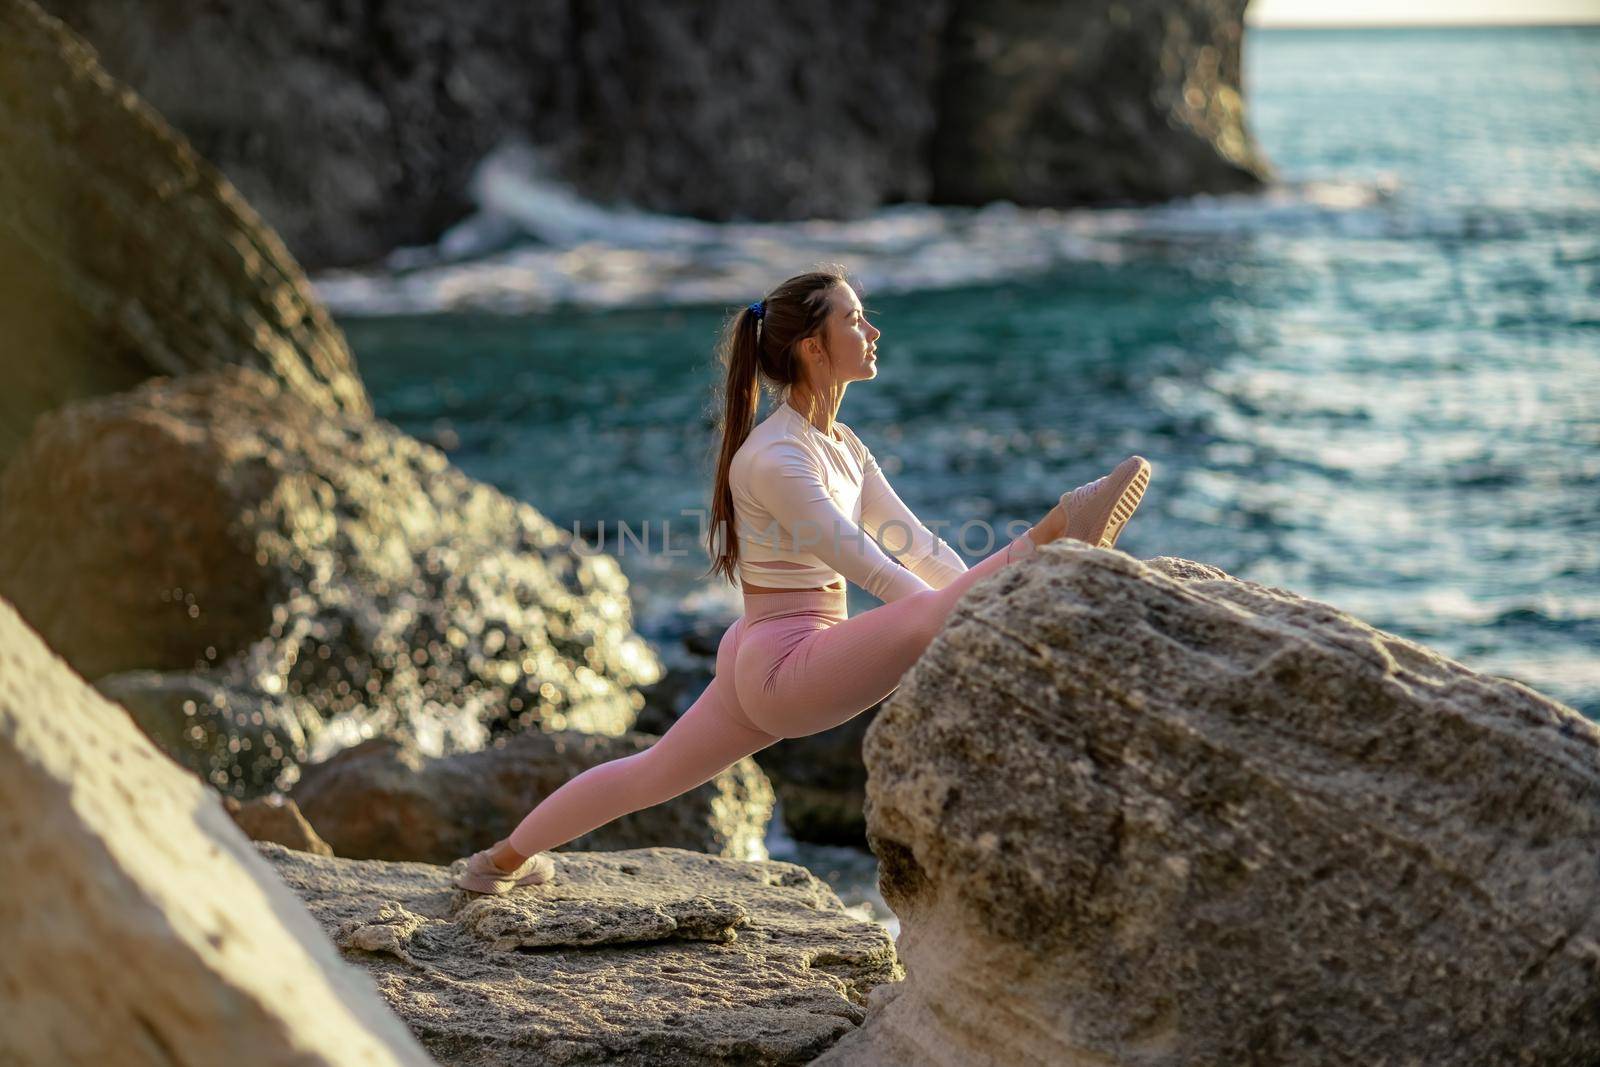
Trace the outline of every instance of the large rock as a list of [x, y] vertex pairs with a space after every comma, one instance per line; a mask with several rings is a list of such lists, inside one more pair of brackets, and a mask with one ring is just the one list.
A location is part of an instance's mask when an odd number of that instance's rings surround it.
[[635, 687], [658, 676], [656, 656], [632, 629], [626, 579], [611, 557], [574, 550], [569, 536], [531, 508], [465, 476], [440, 453], [376, 419], [323, 412], [260, 371], [240, 367], [177, 379], [156, 379], [126, 394], [77, 403], [41, 418], [24, 449], [0, 478], [0, 587], [59, 653], [90, 678], [126, 671], [177, 673], [170, 683], [143, 673], [106, 679], [107, 691], [128, 696], [149, 734], [216, 785], [245, 797], [291, 784], [296, 766], [373, 735], [399, 736], [430, 755], [480, 748], [493, 732], [576, 729], [614, 736], [630, 728], [642, 701]]
[[[0, 0], [0, 261], [0, 466], [17, 450], [37, 415], [75, 399], [124, 390], [147, 378], [244, 363], [262, 370], [324, 412], [370, 413], [370, 404], [348, 348], [284, 246], [226, 180], [152, 109], [101, 69], [92, 50], [29, 0]], [[232, 79], [206, 77], [188, 90], [196, 104], [209, 99]], [[285, 159], [300, 155], [284, 144]]]
[[367, 968], [390, 1004], [443, 1064], [607, 1064], [642, 1067], [682, 1064], [799, 1064], [808, 1062], [858, 1025], [869, 990], [903, 976], [884, 928], [849, 917], [831, 888], [801, 867], [783, 862], [741, 862], [666, 847], [610, 853], [556, 853], [556, 880], [499, 897], [475, 897], [451, 887], [452, 870], [420, 864], [321, 858], [262, 843], [259, 849], [351, 958]]
[[998, 199], [1038, 206], [1154, 201], [1203, 192], [1218, 193], [1255, 189], [1269, 171], [1244, 122], [1241, 58], [1246, 0], [1117, 0], [1107, 3], [1040, 3], [1027, 0], [956, 0], [946, 35], [938, 124], [932, 139], [932, 197], [939, 202], [977, 205]]
[[0, 1062], [21, 1067], [92, 1064], [162, 1067], [176, 1063], [426, 1065], [430, 1059], [375, 993], [371, 979], [342, 960], [328, 937], [225, 813], [219, 797], [156, 750], [119, 708], [105, 701], [48, 648], [8, 604], [0, 600], [0, 877], [0, 992], [6, 1017], [0, 1028]]
[[[507, 835], [538, 802], [588, 767], [646, 752], [659, 738], [637, 733], [611, 737], [565, 731], [549, 733], [533, 732], [502, 739], [483, 751], [430, 759], [390, 739], [373, 739], [305, 769], [291, 796], [336, 854], [349, 858], [422, 861], [442, 864], [485, 848]], [[560, 846], [564, 850], [611, 850], [659, 845], [695, 850], [738, 859], [768, 859], [764, 838], [774, 804], [773, 788], [756, 764], [747, 758], [676, 798], [624, 816]]]
[[273, 842], [289, 848], [322, 856], [333, 856], [332, 848], [319, 836], [292, 799], [285, 799], [278, 795], [260, 797], [242, 803], [233, 797], [224, 795], [223, 800], [225, 809], [233, 820], [252, 840]]
[[397, 245], [427, 242], [471, 209], [467, 190], [473, 166], [500, 140], [534, 143], [549, 172], [597, 200], [710, 219], [849, 217], [888, 203], [928, 200], [970, 202], [977, 196], [1056, 204], [1226, 191], [1253, 185], [1264, 167], [1243, 131], [1238, 61], [1244, 0], [1140, 0], [1082, 5], [940, 0], [916, 4], [702, 0], [572, 4], [550, 0], [511, 5], [471, 0], [443, 7], [414, 2], [353, 5], [324, 0], [166, 0], [50, 0], [50, 6], [100, 49], [109, 68], [130, 82], [229, 174], [304, 261], [319, 267], [372, 260]]
[[1120, 553], [1061, 543], [975, 587], [881, 713], [866, 741], [869, 833], [880, 859], [883, 895], [903, 921], [899, 946], [909, 977], [874, 1001], [867, 1023], [818, 1064], [1137, 1064], [1141, 1067], [1254, 1063], [1589, 1064], [1600, 1039], [1600, 728], [1515, 682], [1488, 677], [1320, 604], [1177, 559], [1142, 564]]

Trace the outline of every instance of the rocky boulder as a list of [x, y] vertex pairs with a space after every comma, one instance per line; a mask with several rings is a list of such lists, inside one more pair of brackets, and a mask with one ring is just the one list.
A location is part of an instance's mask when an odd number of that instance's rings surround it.
[[1120, 553], [1059, 542], [972, 589], [866, 736], [868, 832], [881, 862], [881, 890], [903, 922], [899, 946], [909, 977], [874, 1000], [867, 1022], [818, 1064], [1136, 1064], [1146, 1067], [1232, 1063], [1588, 1064], [1600, 1036], [1600, 727], [1513, 681], [1486, 676], [1318, 603], [1178, 559], [1140, 563]]
[[621, 1065], [806, 1064], [859, 1024], [869, 991], [903, 976], [886, 930], [850, 917], [830, 888], [802, 867], [782, 862], [742, 862], [667, 847], [607, 853], [555, 853], [556, 880], [498, 897], [472, 895], [452, 887], [454, 870], [420, 864], [319, 858], [267, 843], [256, 846], [351, 959], [368, 970], [389, 1003], [441, 1064], [614, 1064]]
[[[0, 0], [0, 272], [0, 363], [8, 377], [0, 394], [0, 466], [20, 447], [37, 415], [76, 399], [124, 390], [154, 375], [175, 375], [236, 364], [256, 367], [324, 413], [370, 414], [370, 403], [346, 344], [283, 244], [228, 182], [147, 104], [104, 71], [90, 47], [29, 0]], [[190, 100], [199, 105], [232, 78], [191, 85]], [[286, 159], [300, 155], [283, 145]]]
[[42, 417], [22, 452], [0, 478], [0, 589], [76, 669], [93, 678], [133, 670], [178, 674], [170, 683], [144, 674], [107, 679], [107, 691], [129, 695], [142, 725], [176, 757], [241, 798], [290, 785], [297, 766], [372, 736], [395, 736], [432, 755], [481, 748], [491, 735], [530, 729], [574, 729], [614, 736], [630, 728], [642, 701], [635, 688], [658, 674], [656, 656], [632, 629], [626, 579], [610, 556], [585, 554], [537, 511], [463, 475], [439, 452], [370, 417], [329, 414], [253, 367], [238, 367], [179, 379], [156, 379], [128, 393], [74, 404]]
[[[614, 738], [571, 731], [535, 732], [500, 739], [483, 751], [430, 759], [390, 739], [375, 739], [343, 751], [326, 761], [307, 766], [291, 797], [338, 855], [350, 858], [423, 861], [440, 865], [487, 847], [508, 834], [539, 801], [588, 767], [645, 752], [658, 738], [633, 732]], [[755, 763], [747, 758], [677, 798], [624, 816], [560, 846], [564, 850], [613, 850], [657, 845], [689, 849], [737, 859], [768, 859], [764, 838], [774, 805], [773, 787]]]
[[329, 857], [333, 855], [331, 847], [319, 836], [292, 799], [285, 799], [280, 795], [264, 796], [242, 803], [233, 797], [224, 795], [223, 800], [225, 809], [233, 820], [252, 840], [274, 842], [289, 848]]
[[173, 764], [146, 739], [122, 710], [101, 697], [45, 646], [9, 604], [0, 600], [0, 871], [0, 983], [7, 1017], [0, 1027], [0, 1062], [19, 1065], [110, 1064], [157, 1067], [176, 1063], [426, 1065], [432, 1061], [376, 994], [370, 977], [341, 959], [329, 938], [226, 814], [216, 793]]

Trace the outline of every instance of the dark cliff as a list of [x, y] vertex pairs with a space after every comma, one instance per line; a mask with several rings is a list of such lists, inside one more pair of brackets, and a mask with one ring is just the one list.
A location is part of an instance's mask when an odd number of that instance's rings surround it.
[[848, 217], [900, 200], [970, 203], [1001, 199], [1045, 206], [1137, 201], [1251, 187], [1266, 170], [1244, 127], [1239, 72], [1244, 0], [1127, 0], [1089, 4], [989, 3], [861, 4], [666, 0], [648, 5], [541, 0], [520, 4], [304, 0], [149, 0], [136, 6], [97, 0], [51, 0], [47, 7], [94, 43], [108, 69], [135, 88], [225, 172], [309, 267], [367, 261], [398, 245], [428, 241], [471, 209], [466, 187], [474, 164], [503, 137], [523, 137], [537, 145], [550, 170], [596, 200], [716, 220]]

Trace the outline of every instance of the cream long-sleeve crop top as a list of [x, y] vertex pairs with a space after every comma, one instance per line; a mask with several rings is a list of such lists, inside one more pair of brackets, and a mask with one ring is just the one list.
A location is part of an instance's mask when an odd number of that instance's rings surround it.
[[[752, 432], [732, 458], [729, 473], [739, 550], [740, 583], [788, 589], [824, 586], [843, 576], [886, 602], [926, 589], [942, 587], [968, 569], [954, 550], [922, 524], [892, 489], [871, 452], [847, 426], [834, 420], [835, 435], [824, 434], [792, 406], [781, 402]], [[874, 538], [894, 553], [900, 562], [885, 553]]]

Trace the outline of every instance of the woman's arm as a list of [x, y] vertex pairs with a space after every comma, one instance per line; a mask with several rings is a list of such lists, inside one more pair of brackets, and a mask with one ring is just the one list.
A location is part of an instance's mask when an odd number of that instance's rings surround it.
[[827, 491], [814, 459], [801, 446], [780, 440], [763, 448], [750, 464], [751, 492], [792, 537], [798, 550], [812, 554], [851, 581], [887, 603], [932, 588], [929, 583], [885, 554], [865, 531], [843, 512]]
[[862, 526], [868, 533], [888, 547], [903, 565], [933, 588], [942, 588], [968, 569], [954, 549], [924, 526], [892, 488], [870, 450], [856, 438], [865, 457], [861, 505]]

